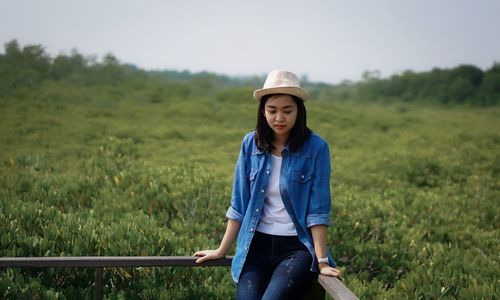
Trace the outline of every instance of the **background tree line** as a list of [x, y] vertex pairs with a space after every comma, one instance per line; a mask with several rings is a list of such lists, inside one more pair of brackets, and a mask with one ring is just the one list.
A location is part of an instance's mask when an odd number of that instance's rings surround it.
[[[142, 84], [148, 80], [160, 80], [173, 85], [169, 87], [181, 96], [198, 91], [202, 93], [220, 92], [221, 89], [238, 87], [249, 88], [261, 85], [265, 78], [263, 76], [231, 77], [207, 72], [193, 73], [186, 71], [163, 70], [159, 71], [148, 71], [142, 70], [131, 64], [122, 64], [113, 54], [108, 54], [100, 61], [94, 56], [84, 56], [74, 49], [70, 54], [60, 54], [53, 58], [45, 52], [42, 45], [29, 45], [21, 47], [15, 39], [5, 44], [5, 53], [0, 55], [0, 96], [10, 95], [20, 88], [34, 88], [44, 81], [51, 80], [64, 80], [70, 83], [87, 85], [100, 84]], [[379, 71], [365, 71], [362, 80], [357, 82], [345, 81], [337, 85], [310, 82], [304, 76], [305, 86], [310, 90], [313, 99], [331, 101], [394, 101], [476, 105], [487, 106], [500, 104], [500, 63], [494, 63], [490, 68], [484, 71], [474, 65], [462, 65], [449, 69], [434, 68], [430, 71], [417, 73], [410, 70], [381, 79]], [[192, 84], [199, 88], [194, 89]]]
[[412, 71], [407, 71], [398, 75], [394, 75], [387, 79], [380, 79], [375, 72], [365, 72], [363, 77], [364, 81], [359, 84], [359, 96], [370, 99], [385, 98], [396, 98], [406, 101], [425, 100], [446, 103], [469, 103], [483, 105], [490, 105], [497, 104], [500, 99], [500, 64], [494, 62], [493, 66], [484, 72], [476, 66], [470, 65], [460, 65], [451, 69], [445, 69], [435, 68], [427, 72], [416, 73]]
[[409, 70], [402, 73], [393, 75], [388, 78], [381, 78], [379, 71], [365, 71], [360, 82], [344, 81], [338, 85], [316, 84], [309, 84], [308, 88], [312, 91], [313, 99], [327, 99], [341, 101], [395, 102], [452, 104], [482, 106], [492, 106], [500, 103], [500, 63], [494, 63], [486, 72], [473, 65], [460, 65], [454, 68], [448, 69], [435, 68], [430, 71], [419, 73]]

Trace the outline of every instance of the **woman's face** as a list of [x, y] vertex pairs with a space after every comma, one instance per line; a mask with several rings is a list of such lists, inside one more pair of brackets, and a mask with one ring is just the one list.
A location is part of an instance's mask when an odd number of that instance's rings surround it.
[[264, 114], [268, 124], [273, 131], [276, 137], [288, 138], [291, 130], [295, 124], [297, 117], [297, 106], [293, 99], [290, 95], [284, 95], [280, 94], [278, 95], [273, 95], [266, 101], [264, 109]]

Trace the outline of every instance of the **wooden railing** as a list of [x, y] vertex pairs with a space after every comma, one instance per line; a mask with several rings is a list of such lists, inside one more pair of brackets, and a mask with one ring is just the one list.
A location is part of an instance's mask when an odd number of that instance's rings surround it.
[[[102, 299], [103, 277], [103, 268], [122, 267], [158, 267], [175, 266], [184, 267], [207, 266], [230, 266], [232, 258], [228, 257], [221, 259], [207, 261], [201, 264], [196, 264], [196, 257], [188, 256], [147, 256], [143, 257], [139, 256], [84, 256], [80, 257], [4, 257], [0, 258], [0, 269], [7, 268], [49, 268], [53, 267], [76, 268], [95, 268], [95, 299]], [[324, 299], [325, 295], [325, 291], [334, 299], [338, 300], [351, 299], [358, 299], [341, 281], [336, 278], [320, 275], [317, 281], [308, 289], [306, 299]]]

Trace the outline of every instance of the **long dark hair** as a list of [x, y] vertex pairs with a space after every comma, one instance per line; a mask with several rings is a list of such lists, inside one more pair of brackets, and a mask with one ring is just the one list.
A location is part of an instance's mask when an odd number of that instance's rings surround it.
[[[290, 132], [287, 143], [288, 143], [290, 151], [297, 152], [311, 134], [311, 130], [307, 126], [306, 109], [303, 100], [295, 96], [290, 95], [297, 106], [297, 118], [295, 123]], [[257, 114], [257, 122], [255, 132], [255, 142], [258, 149], [262, 151], [271, 151], [275, 148], [273, 144], [273, 131], [270, 127], [264, 115], [265, 104], [267, 100], [276, 94], [263, 96], [260, 102]]]

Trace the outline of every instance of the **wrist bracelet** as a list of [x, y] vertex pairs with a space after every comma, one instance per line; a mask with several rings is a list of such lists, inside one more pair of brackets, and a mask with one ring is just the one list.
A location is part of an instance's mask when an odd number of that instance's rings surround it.
[[318, 263], [327, 263], [328, 265], [329, 261], [328, 257], [324, 257], [322, 258], [318, 258]]

